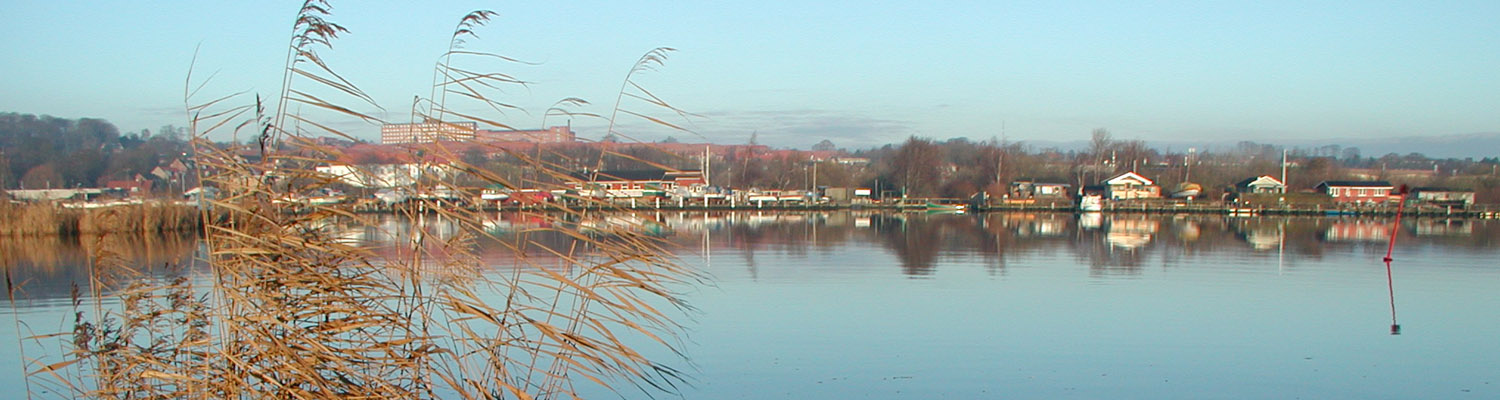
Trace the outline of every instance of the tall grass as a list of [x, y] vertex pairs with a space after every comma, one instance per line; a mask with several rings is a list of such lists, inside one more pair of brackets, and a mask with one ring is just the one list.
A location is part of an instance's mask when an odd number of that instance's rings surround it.
[[[661, 242], [627, 228], [586, 235], [575, 222], [587, 210], [569, 209], [532, 216], [553, 221], [549, 226], [501, 238], [485, 232], [480, 211], [420, 203], [397, 210], [414, 230], [389, 234], [408, 238], [387, 249], [364, 248], [318, 228], [330, 220], [380, 230], [382, 225], [341, 205], [315, 205], [290, 213], [272, 200], [329, 187], [337, 181], [314, 167], [339, 156], [339, 149], [317, 145], [314, 136], [352, 136], [333, 128], [335, 119], [379, 120], [358, 110], [377, 107], [362, 90], [336, 73], [318, 53], [347, 31], [329, 20], [331, 7], [324, 1], [305, 1], [295, 20], [280, 96], [237, 106], [234, 95], [203, 100], [197, 95], [203, 84], [190, 76], [184, 90], [201, 181], [220, 190], [207, 207], [224, 216], [202, 215], [208, 272], [198, 287], [188, 275], [165, 281], [145, 281], [119, 295], [119, 310], [80, 302], [69, 355], [59, 362], [34, 361], [31, 374], [61, 382], [67, 393], [92, 397], [137, 398], [574, 398], [585, 385], [670, 391], [685, 379], [671, 364], [648, 358], [633, 342], [676, 351], [678, 326], [671, 317], [688, 307], [676, 291], [699, 280], [697, 273], [673, 260]], [[514, 62], [512, 58], [462, 48], [463, 40], [496, 14], [483, 10], [463, 16], [434, 74], [437, 92], [415, 119], [436, 120], [450, 116], [490, 122], [447, 99], [447, 93], [497, 113], [512, 108], [494, 97], [506, 86], [526, 84], [505, 73], [482, 73], [457, 64], [478, 59]], [[444, 185], [476, 197], [481, 185], [534, 186], [545, 182], [509, 182], [474, 165], [457, 162], [454, 167], [482, 184], [465, 187], [450, 179], [422, 179], [409, 189], [422, 194]], [[494, 274], [476, 252], [479, 241], [495, 241], [515, 252], [517, 261]], [[252, 144], [227, 148], [211, 144], [207, 137], [227, 130], [256, 137]], [[538, 176], [565, 177], [569, 171], [528, 156]], [[418, 222], [431, 217], [454, 221], [458, 231], [437, 233]], [[96, 252], [94, 264], [121, 263], [106, 252]], [[457, 159], [447, 148], [438, 145], [424, 149]], [[564, 237], [562, 245], [543, 237]]]

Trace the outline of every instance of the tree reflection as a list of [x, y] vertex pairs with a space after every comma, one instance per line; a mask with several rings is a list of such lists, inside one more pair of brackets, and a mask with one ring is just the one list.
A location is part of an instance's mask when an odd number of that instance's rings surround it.
[[937, 257], [940, 239], [938, 224], [919, 214], [899, 214], [886, 218], [890, 223], [882, 224], [878, 231], [881, 241], [895, 253], [900, 261], [903, 274], [912, 277], [920, 277], [932, 275], [934, 271], [933, 263]]

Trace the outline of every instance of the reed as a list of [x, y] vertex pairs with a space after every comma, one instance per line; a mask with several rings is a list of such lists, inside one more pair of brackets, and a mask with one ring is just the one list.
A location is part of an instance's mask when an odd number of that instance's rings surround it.
[[[587, 234], [574, 222], [590, 211], [570, 208], [530, 217], [552, 220], [551, 226], [501, 238], [484, 230], [480, 211], [418, 203], [397, 209], [413, 230], [386, 234], [408, 238], [389, 250], [360, 247], [320, 228], [331, 221], [378, 230], [383, 226], [343, 205], [312, 205], [290, 212], [274, 199], [327, 188], [338, 181], [314, 167], [338, 156], [339, 149], [319, 145], [313, 136], [350, 136], [331, 127], [335, 118], [379, 121], [356, 110], [374, 106], [368, 95], [336, 73], [318, 53], [347, 30], [329, 20], [331, 7], [324, 1], [305, 1], [294, 22], [281, 94], [269, 103], [262, 98], [233, 107], [240, 98], [233, 95], [203, 100], [195, 96], [202, 85], [190, 76], [184, 90], [201, 182], [220, 191], [199, 214], [207, 253], [199, 286], [188, 274], [165, 281], [144, 281], [118, 294], [118, 310], [79, 302], [68, 355], [55, 362], [35, 361], [29, 370], [39, 379], [50, 378], [71, 395], [118, 398], [577, 398], [580, 386], [670, 392], [685, 379], [679, 370], [640, 351], [639, 342], [677, 352], [679, 326], [672, 317], [690, 308], [677, 291], [703, 278], [671, 257], [663, 242], [625, 227]], [[463, 47], [496, 13], [478, 10], [462, 17], [433, 75], [436, 92], [414, 119], [437, 120], [449, 116], [491, 122], [455, 102], [467, 101], [496, 113], [515, 108], [496, 99], [504, 87], [527, 84], [514, 76], [458, 65], [482, 59], [517, 64], [516, 59]], [[423, 177], [408, 188], [421, 194], [448, 187], [473, 197], [486, 185], [537, 187], [545, 181], [511, 182], [474, 165], [456, 161], [451, 168], [466, 175], [462, 181], [449, 176]], [[121, 213], [92, 216], [84, 226], [95, 232], [123, 225], [143, 228], [167, 226], [172, 214], [137, 216]], [[483, 240], [500, 244], [516, 254], [498, 275], [475, 250]], [[254, 136], [254, 143], [228, 148], [209, 144], [208, 135], [227, 130]], [[562, 178], [571, 172], [533, 157], [523, 157], [540, 177]], [[630, 76], [662, 65], [664, 51], [655, 50], [631, 68]], [[90, 256], [96, 266], [120, 265], [124, 259], [102, 246]], [[454, 221], [455, 232], [438, 232], [420, 222], [430, 217]], [[644, 97], [659, 99], [627, 77], [627, 89]], [[440, 144], [426, 149], [452, 160], [462, 159]], [[678, 128], [641, 110], [624, 113]]]
[[87, 210], [81, 215], [77, 223], [77, 234], [90, 235], [133, 232], [158, 234], [168, 232], [195, 231], [201, 229], [202, 214], [195, 207], [149, 203], [138, 205], [122, 206]]
[[174, 204], [148, 203], [81, 209], [64, 208], [56, 204], [44, 203], [8, 206], [0, 209], [0, 236], [14, 237], [22, 236], [100, 234], [124, 233], [157, 234], [168, 232], [193, 232], [201, 229], [201, 214], [195, 207]]
[[38, 205], [10, 205], [0, 208], [0, 236], [17, 236], [56, 235], [64, 233], [76, 227], [77, 215], [51, 204], [42, 204]]

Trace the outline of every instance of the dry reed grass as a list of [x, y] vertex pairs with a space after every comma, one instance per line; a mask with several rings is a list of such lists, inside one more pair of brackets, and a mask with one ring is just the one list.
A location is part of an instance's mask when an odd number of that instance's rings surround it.
[[134, 232], [143, 233], [152, 233], [194, 231], [201, 229], [200, 218], [202, 214], [195, 207], [150, 203], [140, 205], [120, 206], [85, 210], [78, 219], [76, 232], [85, 235], [93, 235]]
[[[56, 362], [33, 361], [30, 374], [59, 383], [66, 393], [91, 397], [158, 398], [576, 398], [584, 385], [670, 391], [685, 379], [676, 368], [648, 357], [636, 347], [643, 343], [676, 351], [678, 326], [671, 316], [689, 307], [675, 290], [699, 281], [699, 275], [673, 259], [660, 241], [624, 226], [586, 235], [575, 222], [590, 211], [564, 208], [560, 212], [530, 215], [553, 223], [500, 239], [484, 231], [481, 211], [419, 202], [396, 210], [414, 230], [390, 234], [407, 238], [390, 250], [361, 247], [319, 228], [330, 221], [381, 229], [370, 216], [353, 213], [346, 205], [311, 205], [289, 213], [275, 199], [325, 188], [337, 181], [313, 167], [338, 156], [339, 149], [319, 145], [312, 136], [348, 136], [325, 121], [332, 118], [377, 119], [326, 99], [339, 98], [372, 106], [369, 96], [334, 72], [316, 51], [347, 30], [327, 20], [330, 8], [326, 1], [305, 1], [295, 21], [282, 91], [272, 108], [260, 100], [233, 108], [234, 95], [199, 102], [196, 89], [185, 89], [197, 163], [203, 167], [201, 181], [220, 190], [202, 216], [209, 272], [199, 287], [187, 275], [164, 282], [144, 282], [119, 294], [121, 309], [90, 308], [80, 300], [68, 357]], [[447, 94], [498, 113], [516, 108], [494, 99], [503, 87], [526, 83], [507, 74], [478, 72], [455, 65], [457, 61], [479, 59], [516, 63], [509, 57], [463, 49], [464, 40], [495, 13], [482, 10], [462, 17], [436, 70], [430, 106], [413, 119], [438, 120], [451, 116], [497, 124], [447, 100]], [[512, 182], [462, 161], [453, 166], [483, 185], [548, 188], [571, 171], [521, 154], [547, 181]], [[625, 87], [634, 97], [685, 116], [630, 78], [661, 65], [667, 50], [656, 49], [632, 66]], [[475, 249], [482, 240], [494, 240], [516, 253], [516, 263], [503, 274], [487, 273]], [[226, 148], [209, 144], [207, 135], [226, 129], [256, 137], [252, 145]], [[409, 188], [418, 194], [448, 187], [476, 197], [481, 186], [461, 187], [451, 179], [422, 179]], [[127, 214], [92, 216], [87, 226], [99, 230], [136, 220]], [[94, 265], [121, 265], [124, 259], [102, 246], [91, 255]], [[456, 232], [434, 232], [418, 220], [441, 217], [455, 222]], [[617, 105], [615, 110], [675, 129], [682, 127]], [[461, 159], [439, 144], [428, 149], [454, 160]], [[290, 113], [306, 106], [320, 114]], [[248, 150], [260, 155], [250, 160], [239, 155]], [[559, 104], [588, 104], [576, 98]]]
[[0, 236], [23, 236], [68, 234], [76, 230], [79, 213], [51, 204], [38, 204], [36, 205], [12, 206], [0, 208]]
[[52, 203], [38, 203], [0, 208], [0, 237], [127, 233], [158, 234], [168, 232], [192, 232], [201, 230], [200, 213], [195, 207], [154, 203], [148, 203], [84, 209], [65, 208]]

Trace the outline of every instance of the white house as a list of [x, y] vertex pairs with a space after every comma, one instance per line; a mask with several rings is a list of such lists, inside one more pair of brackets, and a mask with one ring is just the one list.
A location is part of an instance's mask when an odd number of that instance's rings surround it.
[[316, 166], [316, 172], [329, 175], [345, 183], [356, 187], [375, 188], [407, 187], [415, 184], [420, 180], [441, 180], [450, 177], [455, 171], [452, 166], [445, 164], [408, 163], [404, 164], [341, 165]]
[[1161, 197], [1160, 187], [1155, 185], [1153, 181], [1132, 171], [1115, 176], [1100, 183], [1105, 189], [1105, 196], [1112, 200], [1118, 200]]
[[1267, 175], [1263, 175], [1258, 177], [1245, 179], [1235, 184], [1235, 190], [1239, 193], [1266, 194], [1285, 193], [1286, 185], [1272, 176]]

